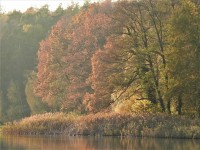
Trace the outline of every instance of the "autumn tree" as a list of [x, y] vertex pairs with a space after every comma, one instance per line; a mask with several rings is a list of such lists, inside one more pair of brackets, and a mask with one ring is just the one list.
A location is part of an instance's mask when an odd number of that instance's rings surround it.
[[[113, 16], [113, 20], [119, 23], [123, 29], [117, 33], [118, 37], [117, 38], [122, 40], [112, 40], [115, 42], [113, 49], [121, 49], [122, 52], [118, 55], [118, 65], [123, 67], [119, 74], [118, 72], [119, 77], [121, 74], [121, 90], [118, 85], [118, 91], [120, 91], [117, 95], [127, 94], [129, 98], [131, 94], [132, 95], [138, 95], [138, 100], [146, 99], [150, 101], [155, 104], [159, 103], [163, 111], [165, 111], [164, 94], [164, 90], [166, 90], [168, 86], [168, 76], [166, 70], [166, 61], [164, 52], [165, 34], [164, 30], [165, 20], [168, 14], [169, 4], [167, 3], [162, 4], [160, 1], [137, 1], [128, 2], [126, 1], [116, 3], [116, 10]], [[161, 74], [166, 77], [163, 79], [161, 78]], [[161, 11], [160, 7], [164, 8]]]
[[70, 64], [67, 68], [69, 72], [69, 76], [72, 82], [68, 88], [69, 92], [68, 97], [68, 101], [72, 101], [73, 99], [79, 103], [80, 106], [84, 102], [89, 108], [89, 103], [87, 102], [90, 98], [88, 97], [93, 97], [93, 88], [91, 84], [90, 77], [93, 67], [91, 61], [93, 55], [98, 49], [102, 48], [106, 41], [106, 37], [111, 34], [112, 28], [111, 30], [112, 24], [111, 19], [108, 15], [112, 9], [110, 2], [105, 2], [103, 3], [91, 4], [87, 9], [82, 11], [79, 16], [75, 16], [73, 19], [73, 25], [72, 42], [70, 45], [70, 49], [71, 53], [70, 57], [66, 57], [65, 61]]
[[48, 38], [40, 43], [40, 47], [38, 53], [38, 63], [37, 84], [35, 90], [36, 95], [37, 95], [42, 98], [42, 100], [46, 102], [52, 107], [56, 110], [59, 110], [63, 108], [63, 102], [65, 101], [66, 91], [67, 93], [66, 86], [69, 85], [69, 78], [65, 69], [66, 65], [63, 60], [65, 55], [66, 55], [66, 50], [69, 44], [69, 37], [65, 36], [65, 34], [67, 34], [71, 19], [71, 18], [77, 11], [76, 6], [74, 7], [69, 7], [67, 11], [69, 12], [53, 27], [51, 32]]
[[169, 96], [176, 100], [176, 108], [180, 116], [183, 108], [188, 112], [192, 111], [192, 109], [196, 111], [196, 114], [200, 115], [199, 95], [199, 84], [200, 82], [199, 77], [200, 71], [199, 73], [200, 55], [200, 30], [199, 26], [200, 22], [200, 17], [199, 12], [200, 8], [197, 1], [187, 0], [183, 0], [173, 13], [170, 24], [169, 29], [169, 39], [168, 37], [170, 43], [168, 53], [169, 63], [170, 75], [170, 79], [172, 83], [170, 89]]
[[87, 82], [92, 70], [91, 58], [95, 51], [103, 46], [106, 40], [106, 38], [110, 33], [110, 24], [111, 18], [106, 15], [111, 9], [111, 2], [101, 3], [92, 4], [87, 7], [83, 7], [79, 13], [75, 15], [71, 15], [71, 18], [64, 17], [57, 24], [53, 29], [48, 39], [42, 42], [41, 43], [38, 55], [39, 60], [38, 69], [38, 84], [36, 89], [36, 93], [43, 98], [43, 100], [51, 104], [51, 100], [55, 102], [54, 104], [59, 104], [59, 108], [64, 111], [70, 111], [77, 110], [84, 113], [85, 109], [83, 103], [84, 98], [86, 93], [92, 93], [93, 90], [90, 83], [91, 82]]

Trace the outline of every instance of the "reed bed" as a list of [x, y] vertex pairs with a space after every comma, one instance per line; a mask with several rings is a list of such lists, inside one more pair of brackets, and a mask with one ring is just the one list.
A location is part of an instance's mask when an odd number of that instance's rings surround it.
[[100, 113], [81, 116], [71, 114], [57, 113], [47, 113], [45, 114], [32, 116], [28, 118], [25, 118], [17, 122], [9, 123], [3, 127], [2, 132], [4, 134], [27, 135], [66, 135], [75, 136], [82, 135], [105, 136], [121, 136], [144, 137], [151, 137], [174, 138], [187, 138], [200, 139], [200, 120], [195, 119], [183, 118], [176, 116], [171, 116], [164, 114], [140, 114], [114, 113]]

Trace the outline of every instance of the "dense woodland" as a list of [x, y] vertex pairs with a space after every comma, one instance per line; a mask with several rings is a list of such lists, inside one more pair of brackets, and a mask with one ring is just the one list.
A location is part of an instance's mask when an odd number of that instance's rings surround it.
[[48, 6], [44, 6], [40, 9], [30, 8], [24, 13], [14, 11], [6, 14], [1, 12], [0, 17], [0, 38], [1, 42], [0, 69], [0, 121], [10, 121], [34, 114], [38, 114], [48, 112], [59, 112], [83, 114], [114, 111], [120, 112], [139, 113], [167, 113], [171, 115], [183, 115], [193, 117], [200, 117], [200, 4], [199, 0], [126, 0], [114, 2], [106, 1], [99, 3], [85, 3], [83, 6], [73, 5], [64, 10], [60, 5], [55, 12], [49, 11]]

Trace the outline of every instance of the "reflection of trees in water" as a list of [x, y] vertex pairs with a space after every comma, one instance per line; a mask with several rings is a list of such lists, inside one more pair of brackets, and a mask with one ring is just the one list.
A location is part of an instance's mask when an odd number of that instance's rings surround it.
[[147, 150], [151, 149], [156, 150], [189, 150], [187, 149], [199, 150], [200, 148], [200, 140], [186, 140], [170, 139], [136, 138], [131, 138], [109, 137], [22, 137], [12, 136], [2, 137], [2, 142], [0, 139], [0, 149], [5, 150], [9, 149], [20, 150], [38, 149], [43, 150], [92, 150], [96, 149], [101, 150], [136, 150], [138, 149]]
[[12, 143], [11, 141], [8, 145], [8, 143], [4, 143], [4, 140], [3, 142], [0, 136], [0, 150], [25, 150], [25, 147], [21, 145], [17, 145], [13, 144]]

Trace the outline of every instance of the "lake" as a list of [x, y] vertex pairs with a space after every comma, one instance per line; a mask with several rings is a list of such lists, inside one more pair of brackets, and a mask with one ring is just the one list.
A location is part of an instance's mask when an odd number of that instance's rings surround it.
[[3, 136], [1, 137], [0, 138], [0, 150], [200, 150], [200, 140], [180, 139], [168, 139], [146, 138], [128, 138], [122, 137], [124, 138], [116, 137], [92, 137], [86, 136], [74, 137], [52, 136], [37, 136], [33, 137], [23, 136]]

